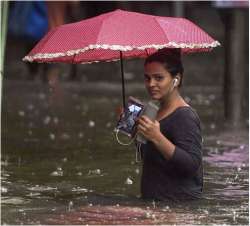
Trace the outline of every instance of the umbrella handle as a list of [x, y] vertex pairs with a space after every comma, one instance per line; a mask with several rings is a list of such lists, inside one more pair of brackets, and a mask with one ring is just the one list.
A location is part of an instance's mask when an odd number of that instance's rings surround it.
[[124, 75], [123, 64], [122, 51], [120, 51], [120, 60], [121, 64], [120, 62], [121, 67], [121, 71], [122, 83], [122, 91], [123, 105], [124, 110], [125, 108], [125, 104], [126, 106], [125, 102], [126, 104], [125, 95], [125, 86]]

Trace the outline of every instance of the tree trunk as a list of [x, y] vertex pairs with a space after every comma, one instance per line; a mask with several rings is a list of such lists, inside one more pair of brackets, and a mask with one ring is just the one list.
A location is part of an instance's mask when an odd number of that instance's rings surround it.
[[234, 9], [227, 15], [226, 30], [225, 34], [226, 38], [225, 55], [225, 65], [224, 86], [225, 108], [225, 117], [228, 124], [233, 127], [237, 127], [241, 125], [243, 117], [243, 108], [242, 104], [244, 96], [245, 65], [244, 52], [245, 35], [244, 28], [244, 22], [245, 22], [243, 10], [238, 9]]

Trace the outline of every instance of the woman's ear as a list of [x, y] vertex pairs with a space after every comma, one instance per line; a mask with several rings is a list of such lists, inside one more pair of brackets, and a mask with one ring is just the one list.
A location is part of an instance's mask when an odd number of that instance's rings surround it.
[[180, 76], [178, 73], [173, 80], [173, 83], [174, 87], [178, 87], [180, 83]]

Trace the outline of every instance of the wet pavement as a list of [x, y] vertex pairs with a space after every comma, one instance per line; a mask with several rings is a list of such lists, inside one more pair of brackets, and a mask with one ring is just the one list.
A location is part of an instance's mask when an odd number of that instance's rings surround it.
[[[82, 84], [65, 82], [51, 89], [48, 85], [42, 83], [4, 80], [3, 86], [2, 125], [1, 180], [2, 224], [132, 224], [204, 224], [248, 225], [249, 221], [249, 158], [248, 129], [233, 131], [224, 130], [222, 118], [221, 96], [212, 89], [202, 93], [198, 91], [203, 89], [184, 90], [184, 97], [197, 111], [202, 121], [204, 144], [204, 196], [202, 200], [186, 203], [164, 203], [146, 202], [140, 199], [139, 189], [141, 169], [141, 163], [136, 163], [134, 145], [127, 147], [121, 146], [116, 142], [113, 130], [117, 121], [116, 108], [121, 105], [121, 96], [119, 90], [119, 85], [97, 84], [86, 86]], [[134, 85], [127, 93], [143, 100], [147, 99], [142, 87]]]

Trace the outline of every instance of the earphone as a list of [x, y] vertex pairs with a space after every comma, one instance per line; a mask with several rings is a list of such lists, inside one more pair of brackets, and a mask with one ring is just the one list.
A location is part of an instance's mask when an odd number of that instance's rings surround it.
[[176, 78], [174, 78], [173, 82], [173, 86], [176, 87], [178, 82], [178, 79]]

